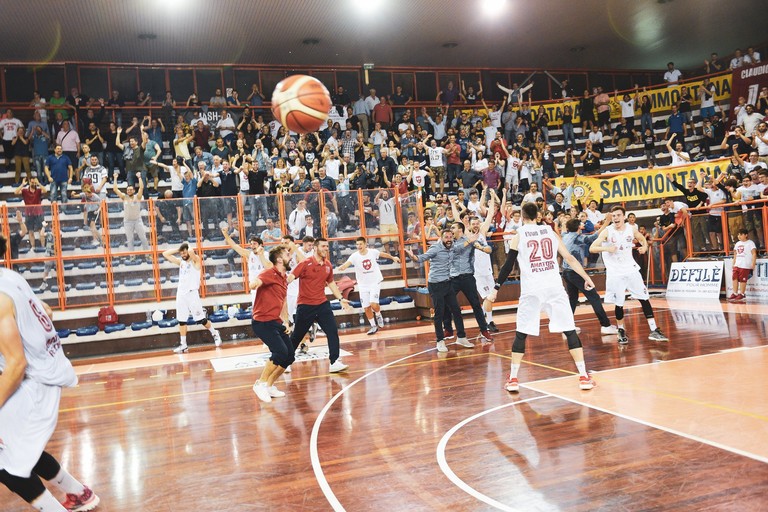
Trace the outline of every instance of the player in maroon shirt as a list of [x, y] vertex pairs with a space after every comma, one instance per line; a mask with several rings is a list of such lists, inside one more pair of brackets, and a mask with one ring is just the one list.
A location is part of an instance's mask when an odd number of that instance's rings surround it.
[[333, 268], [331, 263], [328, 259], [329, 245], [325, 238], [317, 238], [314, 242], [314, 254], [300, 263], [288, 274], [287, 282], [291, 283], [295, 279], [299, 279], [299, 292], [294, 330], [290, 338], [295, 351], [314, 322], [318, 323], [327, 336], [328, 341], [330, 365], [330, 373], [345, 371], [349, 367], [341, 361], [340, 356], [338, 328], [330, 304], [325, 294], [325, 286], [329, 288], [345, 310], [351, 310], [348, 299], [344, 299], [333, 278]]
[[286, 296], [287, 286], [286, 265], [290, 258], [285, 246], [277, 246], [270, 251], [269, 259], [273, 266], [263, 271], [251, 281], [250, 286], [252, 290], [258, 289], [252, 310], [252, 328], [254, 332], [270, 350], [271, 354], [260, 377], [253, 386], [254, 393], [264, 402], [271, 402], [272, 398], [283, 397], [285, 393], [277, 389], [274, 384], [276, 380], [294, 360], [294, 350], [289, 337], [288, 317]]

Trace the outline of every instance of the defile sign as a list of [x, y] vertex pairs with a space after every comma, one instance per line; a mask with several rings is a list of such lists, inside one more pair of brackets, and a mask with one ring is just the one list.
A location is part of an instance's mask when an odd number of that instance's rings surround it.
[[714, 262], [687, 262], [673, 263], [669, 275], [666, 295], [670, 298], [684, 298], [719, 299], [723, 274], [723, 261]]

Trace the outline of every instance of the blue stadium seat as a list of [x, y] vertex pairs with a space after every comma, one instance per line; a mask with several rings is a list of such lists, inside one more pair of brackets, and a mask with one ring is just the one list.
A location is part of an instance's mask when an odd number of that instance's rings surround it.
[[416, 290], [419, 294], [428, 295], [429, 293], [428, 288], [424, 287], [420, 287]]
[[109, 333], [121, 331], [125, 330], [126, 328], [125, 324], [121, 323], [117, 323], [115, 324], [105, 325], [104, 330], [105, 333]]
[[350, 305], [354, 308], [358, 308], [362, 307], [361, 302], [356, 300], [352, 300], [351, 302], [350, 300]]
[[331, 309], [335, 311], [337, 310], [341, 310], [342, 308], [341, 303], [340, 305], [339, 301], [331, 301], [330, 303]]
[[60, 230], [64, 233], [68, 233], [77, 232], [80, 228], [80, 226], [74, 225], [71, 225], [67, 226], [61, 226]]
[[178, 274], [175, 274], [170, 276], [170, 281], [173, 283], [177, 283], [179, 282], [179, 278]]
[[40, 254], [45, 252], [45, 247], [39, 246], [38, 246], [34, 248], [34, 253], [36, 253]]
[[75, 268], [75, 264], [73, 262], [69, 261], [63, 263], [63, 270], [66, 271], [70, 271], [74, 269]]
[[118, 248], [121, 246], [121, 242], [117, 240], [111, 240], [110, 243], [110, 247], [114, 249], [114, 248]]
[[169, 328], [174, 327], [178, 325], [178, 321], [175, 317], [171, 319], [165, 319], [161, 320], [158, 322], [158, 326], [162, 328]]
[[[155, 282], [155, 281], [154, 277], [152, 277], [147, 280], [148, 284], [154, 286]], [[160, 284], [164, 284], [166, 281], [166, 277], [164, 276], [160, 276]]]
[[252, 313], [251, 309], [245, 309], [247, 310], [242, 310], [237, 313], [236, 312], [235, 318], [239, 320], [250, 320], [252, 317]]
[[7, 204], [8, 203], [20, 203], [22, 200], [22, 198], [18, 196], [12, 196], [6, 199]]
[[226, 271], [222, 272], [215, 272], [214, 276], [218, 279], [225, 279], [230, 278], [233, 276], [232, 272]]
[[46, 267], [42, 264], [33, 264], [29, 269], [32, 273], [44, 272], [45, 268]]
[[89, 244], [84, 244], [79, 247], [83, 250], [94, 250], [98, 248], [99, 247], [97, 244], [91, 243], [87, 243]]
[[389, 305], [392, 301], [393, 300], [392, 297], [388, 297], [390, 296], [386, 297], [380, 297], [379, 302], [379, 303], [381, 306], [385, 305]]
[[98, 265], [98, 261], [94, 261], [90, 260], [92, 261], [83, 261], [78, 263], [77, 266], [78, 269], [95, 269]]
[[151, 327], [153, 325], [151, 321], [146, 321], [142, 322], [133, 322], [131, 325], [131, 330], [133, 331], [137, 331], [147, 329]]
[[26, 248], [20, 248], [18, 252], [19, 252], [20, 255], [25, 255], [29, 253], [30, 252], [30, 248], [28, 247], [24, 247]]
[[209, 319], [211, 322], [218, 323], [225, 322], [229, 320], [229, 316], [227, 312], [225, 311], [219, 311], [210, 316]]
[[88, 326], [79, 328], [75, 330], [75, 332], [77, 336], [89, 336], [97, 334], [99, 330], [97, 325]]
[[62, 339], [66, 338], [71, 334], [71, 330], [69, 329], [60, 329], [56, 331], [60, 339]]
[[416, 287], [405, 287], [404, 286], [403, 291], [410, 292], [418, 292], [418, 288]]
[[142, 278], [131, 278], [124, 281], [124, 285], [128, 287], [132, 287], [141, 286], [144, 282]]
[[71, 252], [75, 251], [76, 248], [74, 244], [62, 244], [62, 252]]
[[97, 285], [96, 284], [95, 282], [83, 282], [75, 285], [75, 289], [83, 291], [84, 290], [91, 290], [95, 289]]
[[144, 262], [143, 258], [137, 258], [135, 259], [128, 259], [124, 260], [123, 264], [127, 266], [136, 266], [140, 265]]
[[413, 302], [413, 298], [407, 295], [396, 295], [398, 296], [393, 296], [392, 299], [398, 303], [406, 303]]

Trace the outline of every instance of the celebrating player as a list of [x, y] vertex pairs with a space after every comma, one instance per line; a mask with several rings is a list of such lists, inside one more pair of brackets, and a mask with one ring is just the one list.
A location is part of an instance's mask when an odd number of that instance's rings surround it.
[[[565, 334], [569, 350], [579, 372], [579, 385], [582, 390], [592, 389], [595, 383], [586, 370], [582, 346], [576, 330], [573, 314], [560, 276], [557, 258], [558, 254], [583, 278], [588, 288], [594, 288], [594, 284], [581, 265], [566, 249], [549, 226], [535, 224], [538, 210], [535, 204], [528, 202], [522, 206], [523, 224], [509, 242], [510, 254], [516, 258], [520, 268], [521, 286], [517, 316], [517, 329], [512, 348], [511, 371], [505, 387], [509, 392], [519, 392], [518, 373], [525, 349], [527, 335], [539, 336], [540, 311], [546, 312], [549, 319], [549, 332]], [[495, 301], [497, 289], [490, 296], [491, 301]]]
[[384, 324], [380, 310], [379, 299], [383, 277], [377, 259], [380, 257], [392, 260], [396, 263], [400, 263], [400, 258], [368, 247], [366, 238], [359, 236], [356, 240], [357, 251], [351, 254], [346, 262], [336, 269], [340, 272], [354, 265], [356, 278], [359, 288], [360, 301], [371, 327], [367, 333], [369, 335], [375, 334]]
[[590, 246], [590, 253], [603, 253], [603, 259], [606, 269], [606, 290], [604, 298], [605, 303], [615, 305], [615, 315], [618, 327], [618, 344], [626, 345], [629, 341], [624, 326], [624, 304], [626, 290], [630, 293], [632, 297], [639, 300], [651, 331], [648, 339], [654, 341], [668, 341], [668, 339], [656, 325], [653, 310], [649, 300], [648, 290], [639, 271], [640, 267], [635, 261], [632, 255], [633, 246], [636, 240], [640, 245], [637, 252], [642, 255], [647, 251], [648, 247], [645, 237], [639, 233], [637, 227], [625, 223], [625, 209], [618, 205], [611, 208], [611, 215], [612, 225], [600, 233], [597, 239]]
[[[272, 267], [272, 264], [265, 253], [262, 240], [253, 233], [249, 238], [250, 250], [245, 249], [233, 241], [229, 234], [228, 228], [225, 226], [221, 230], [228, 245], [243, 258], [247, 258], [248, 264], [248, 278], [250, 282], [264, 270]], [[251, 288], [251, 305], [253, 305], [256, 295], [256, 288]]]
[[291, 257], [285, 247], [279, 246], [272, 249], [269, 255], [270, 267], [250, 279], [250, 288], [254, 290], [261, 289], [254, 299], [252, 314], [252, 328], [254, 333], [270, 349], [271, 355], [264, 368], [260, 377], [252, 387], [260, 401], [269, 402], [274, 398], [284, 397], [286, 393], [276, 388], [275, 382], [294, 361], [294, 350], [289, 337], [288, 315], [286, 298], [287, 286], [286, 265]]
[[[171, 263], [179, 266], [179, 277], [176, 301], [176, 313], [179, 324], [180, 344], [172, 350], [176, 353], [183, 353], [188, 351], [186, 339], [188, 317], [192, 317], [194, 321], [202, 325], [211, 333], [216, 347], [220, 346], [222, 342], [219, 331], [214, 328], [212, 323], [207, 317], [199, 295], [202, 260], [189, 247], [187, 243], [183, 243], [179, 248], [166, 250], [162, 255]], [[182, 258], [173, 256], [178, 253]]]
[[[39, 511], [92, 511], [99, 503], [99, 497], [68, 473], [45, 448], [57, 425], [60, 399], [62, 388], [75, 386], [78, 380], [72, 365], [64, 354], [57, 332], [51, 320], [52, 313], [49, 307], [38, 299], [26, 281], [14, 271], [0, 267], [0, 482]], [[40, 476], [68, 495], [66, 501], [61, 503], [45, 488]], [[0, 234], [0, 255], [6, 255], [7, 240]]]

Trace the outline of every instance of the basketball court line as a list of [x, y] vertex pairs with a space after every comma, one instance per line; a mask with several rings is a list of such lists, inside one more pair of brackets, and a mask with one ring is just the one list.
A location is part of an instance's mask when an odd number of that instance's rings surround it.
[[[543, 394], [586, 407], [633, 422], [669, 433], [739, 455], [768, 464], [768, 457], [734, 447], [693, 434], [617, 411], [549, 390], [543, 390], [536, 387], [537, 383], [551, 382], [568, 379], [573, 377], [557, 377], [550, 379], [541, 379], [527, 383], [521, 383], [520, 386], [534, 392]], [[764, 421], [768, 420], [764, 416], [684, 397], [670, 393], [649, 392], [672, 399], [694, 404]], [[617, 371], [663, 364], [668, 365], [678, 362], [704, 358], [716, 355], [722, 356], [723, 352], [717, 352], [693, 356], [667, 361], [647, 363], [595, 372], [597, 375]], [[745, 347], [745, 350], [760, 348], [768, 348], [768, 346], [760, 346], [756, 347]]]
[[505, 408], [515, 406], [519, 404], [526, 403], [550, 397], [543, 393], [542, 395], [512, 402], [488, 409], [487, 409], [465, 419], [455, 425], [443, 435], [436, 449], [436, 457], [441, 470], [449, 480], [466, 493], [478, 500], [483, 502], [497, 509], [507, 512], [516, 512], [519, 510], [497, 501], [478, 491], [459, 478], [452, 470], [446, 460], [445, 451], [450, 438], [459, 430], [469, 423], [483, 416]]

